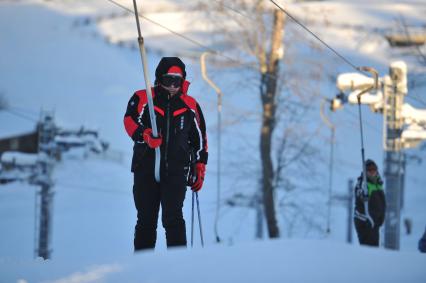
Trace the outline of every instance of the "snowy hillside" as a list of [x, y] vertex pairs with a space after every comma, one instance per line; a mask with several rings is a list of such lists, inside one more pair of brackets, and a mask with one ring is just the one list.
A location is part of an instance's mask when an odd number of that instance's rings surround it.
[[[313, 39], [289, 21], [288, 35], [294, 42], [285, 50], [292, 62], [286, 65], [290, 73], [297, 73], [314, 64], [321, 72], [321, 80], [309, 86], [321, 93], [317, 96], [312, 95], [311, 106], [297, 126], [302, 136], [319, 149], [318, 158], [313, 160], [316, 176], [301, 176], [296, 167], [289, 171], [300, 186], [315, 189], [315, 194], [290, 194], [291, 200], [306, 205], [315, 225], [310, 226], [298, 219], [290, 225], [288, 210], [282, 209], [277, 212], [283, 240], [252, 243], [255, 236], [256, 213], [253, 208], [227, 206], [227, 200], [236, 194], [257, 192], [260, 174], [258, 146], [258, 132], [260, 124], [260, 106], [256, 75], [253, 70], [241, 67], [227, 68], [215, 65], [209, 66], [211, 77], [224, 91], [221, 207], [218, 228], [222, 243], [216, 244], [214, 232], [216, 206], [217, 144], [216, 95], [201, 78], [198, 56], [202, 48], [148, 21], [142, 21], [147, 44], [151, 79], [159, 58], [168, 55], [183, 56], [191, 83], [190, 92], [201, 104], [206, 117], [210, 154], [205, 185], [200, 195], [206, 249], [166, 251], [164, 233], [160, 223], [156, 251], [132, 256], [133, 233], [136, 217], [132, 194], [132, 175], [129, 170], [133, 144], [123, 129], [122, 119], [128, 100], [133, 92], [144, 87], [138, 50], [134, 49], [136, 32], [133, 17], [109, 1], [101, 0], [51, 1], [0, 1], [0, 89], [13, 113], [0, 110], [0, 139], [33, 130], [41, 109], [54, 110], [56, 123], [65, 127], [78, 127], [82, 125], [98, 129], [101, 137], [110, 143], [112, 150], [107, 155], [86, 157], [78, 151], [69, 153], [55, 167], [52, 236], [52, 260], [46, 263], [34, 262], [35, 199], [38, 188], [24, 183], [0, 184], [0, 282], [133, 282], [138, 280], [160, 282], [176, 281], [218, 282], [222, 281], [279, 282], [286, 280], [304, 282], [330, 281], [335, 282], [421, 282], [426, 280], [425, 257], [417, 253], [417, 243], [426, 226], [425, 151], [418, 149], [409, 150], [410, 155], [423, 159], [422, 163], [407, 163], [403, 219], [408, 218], [413, 222], [412, 233], [407, 235], [401, 227], [401, 253], [360, 247], [354, 234], [354, 243], [346, 246], [346, 205], [337, 201], [333, 203], [330, 235], [325, 234], [328, 174], [329, 130], [319, 119], [319, 107], [322, 97], [332, 98], [337, 92], [334, 79], [339, 73], [353, 71], [327, 50], [311, 45]], [[366, 1], [322, 1], [290, 4], [289, 9], [336, 49], [359, 65], [374, 65], [382, 75], [386, 75], [390, 61], [404, 59], [416, 78], [424, 76], [425, 68], [410, 49], [395, 50], [390, 48], [382, 35], [397, 28], [401, 14], [410, 25], [425, 26], [426, 2], [418, 0], [403, 1], [376, 1], [368, 6]], [[344, 110], [330, 115], [336, 126], [335, 166], [333, 191], [337, 195], [347, 194], [347, 179], [357, 177], [360, 171], [360, 146], [356, 107], [347, 105]], [[213, 40], [216, 29], [208, 24], [199, 24], [204, 13], [187, 11], [197, 6], [197, 1], [153, 1], [146, 1], [145, 12], [147, 17], [212, 48], [224, 49], [227, 45]], [[376, 160], [383, 173], [382, 117], [365, 109], [367, 156]], [[419, 108], [426, 108], [420, 101], [426, 101], [426, 85], [419, 84], [410, 91], [412, 97], [406, 101]], [[191, 196], [188, 192], [184, 210], [189, 239]], [[131, 1], [119, 0], [120, 4], [132, 8]], [[164, 266], [170, 266], [170, 272], [164, 272]]]
[[15, 262], [5, 261], [0, 266], [4, 282], [139, 282], [280, 282], [363, 282], [369, 283], [380, 282], [402, 282], [419, 283], [424, 282], [426, 275], [425, 265], [426, 259], [424, 255], [401, 252], [400, 253], [375, 249], [353, 247], [343, 244], [321, 241], [287, 240], [260, 242], [228, 247], [224, 246], [212, 246], [204, 249], [190, 250], [174, 250], [166, 252], [148, 252], [131, 256], [103, 259], [98, 260], [94, 264], [90, 257], [73, 262], [61, 260], [55, 260], [44, 263], [38, 262], [21, 261]]

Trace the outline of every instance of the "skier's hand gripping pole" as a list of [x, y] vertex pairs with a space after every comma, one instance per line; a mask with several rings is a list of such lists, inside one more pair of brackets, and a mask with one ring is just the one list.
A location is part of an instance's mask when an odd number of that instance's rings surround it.
[[[134, 10], [135, 14], [138, 33], [138, 40], [141, 58], [142, 63], [147, 96], [148, 100], [148, 107], [152, 130], [152, 136], [155, 138], [159, 138], [158, 134], [152, 95], [147, 61], [145, 49], [144, 44], [144, 40], [141, 34], [138, 12], [137, 7], [136, 0], [133, 0]], [[160, 183], [160, 163], [161, 157], [160, 148], [156, 146], [155, 151], [155, 180]]]

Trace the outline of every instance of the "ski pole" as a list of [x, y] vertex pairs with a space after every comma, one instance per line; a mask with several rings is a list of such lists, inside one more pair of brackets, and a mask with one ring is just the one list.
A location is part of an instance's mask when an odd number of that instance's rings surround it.
[[373, 228], [374, 226], [374, 222], [369, 213], [368, 196], [367, 180], [366, 176], [365, 153], [364, 147], [363, 128], [362, 118], [361, 105], [361, 95], [373, 89], [378, 89], [378, 73], [375, 69], [368, 67], [359, 67], [358, 69], [361, 71], [366, 71], [372, 73], [374, 77], [374, 85], [373, 85], [362, 91], [357, 95], [358, 106], [359, 118], [360, 127], [361, 141], [361, 146], [362, 166], [363, 170], [362, 187], [364, 198], [364, 206], [365, 214], [367, 219], [370, 223]]
[[198, 196], [198, 192], [195, 192], [197, 205], [198, 217], [198, 219], [200, 231], [201, 244], [203, 248], [204, 247], [204, 243], [202, 230], [202, 226], [200, 212], [199, 201]]
[[191, 224], [191, 247], [193, 247], [193, 242], [194, 226], [194, 193], [195, 193], [193, 190], [192, 195], [192, 207]]
[[[137, 8], [136, 0], [133, 0], [134, 10], [135, 14], [138, 33], [138, 40], [141, 58], [143, 69], [144, 77], [146, 88], [146, 92], [148, 100], [148, 105], [150, 120], [151, 121], [152, 133], [154, 137], [158, 137], [158, 134], [155, 115], [152, 94], [147, 61], [145, 49], [144, 44], [144, 40], [141, 34], [140, 24], [139, 19]], [[161, 156], [160, 149], [158, 146], [155, 150], [155, 180], [160, 183], [160, 164]]]

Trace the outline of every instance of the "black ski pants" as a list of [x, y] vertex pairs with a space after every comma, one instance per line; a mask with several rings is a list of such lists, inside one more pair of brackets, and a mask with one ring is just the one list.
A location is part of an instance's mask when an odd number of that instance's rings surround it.
[[182, 211], [186, 190], [186, 180], [183, 174], [170, 174], [167, 176], [161, 176], [160, 184], [156, 182], [153, 173], [134, 172], [134, 183], [133, 190], [134, 200], [137, 211], [137, 222], [135, 227], [134, 244], [135, 251], [154, 248], [157, 236], [157, 226], [160, 204], [162, 209], [162, 224], [166, 231], [167, 247], [180, 246], [186, 246], [186, 229]]
[[359, 241], [360, 244], [363, 245], [374, 246], [378, 247], [379, 245], [379, 231], [380, 227], [374, 226], [376, 227], [371, 227], [370, 223], [366, 221], [358, 220], [360, 219], [355, 219], [355, 226]]

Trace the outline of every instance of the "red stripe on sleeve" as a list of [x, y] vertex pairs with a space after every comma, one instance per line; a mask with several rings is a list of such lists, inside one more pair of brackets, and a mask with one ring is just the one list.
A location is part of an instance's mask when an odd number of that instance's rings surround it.
[[134, 121], [130, 116], [126, 116], [124, 119], [124, 122], [125, 128], [129, 136], [132, 137], [135, 131], [138, 127], [137, 123], [135, 122]]
[[[138, 112], [139, 113], [141, 113], [143, 108], [148, 102], [147, 94], [146, 90], [138, 90], [140, 91], [136, 91], [136, 95], [139, 97]], [[154, 88], [151, 88], [152, 98], [156, 97], [155, 96], [155, 93]]]

